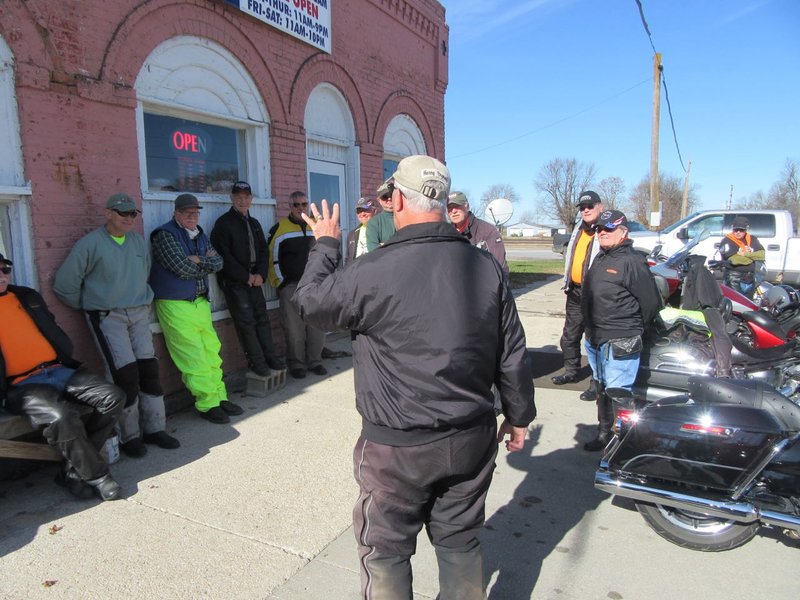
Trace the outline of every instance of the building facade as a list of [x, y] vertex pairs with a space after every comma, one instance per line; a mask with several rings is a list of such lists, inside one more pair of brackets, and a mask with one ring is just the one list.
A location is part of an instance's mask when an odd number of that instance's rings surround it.
[[[251, 183], [254, 193], [253, 213], [266, 229], [287, 213], [289, 193], [306, 189], [312, 203], [324, 198], [340, 202], [344, 237], [356, 224], [353, 205], [362, 194], [371, 194], [404, 155], [423, 153], [444, 159], [444, 97], [448, 74], [448, 30], [443, 7], [434, 0], [68, 0], [4, 0], [0, 6], [0, 250], [14, 261], [14, 283], [39, 288], [76, 345], [78, 357], [96, 367], [100, 364], [81, 316], [60, 304], [51, 291], [53, 276], [76, 240], [104, 222], [105, 199], [114, 192], [126, 192], [141, 201], [143, 235], [170, 218], [176, 193], [193, 192], [204, 206], [200, 225], [208, 232], [219, 215], [228, 210], [230, 185], [241, 178]], [[226, 372], [246, 366], [221, 295], [213, 289], [214, 320], [222, 341]], [[163, 346], [158, 344], [166, 389], [174, 392], [181, 384]], [[272, 309], [276, 291], [266, 287]]]

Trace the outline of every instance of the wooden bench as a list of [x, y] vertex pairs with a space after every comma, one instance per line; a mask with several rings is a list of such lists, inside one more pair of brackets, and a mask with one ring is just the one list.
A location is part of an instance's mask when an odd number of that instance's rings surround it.
[[[28, 417], [11, 414], [0, 408], [0, 458], [12, 458], [51, 461], [59, 461], [63, 459], [61, 453], [44, 442], [32, 442], [16, 439], [36, 433], [37, 429], [32, 426]], [[92, 411], [87, 407], [80, 407], [82, 416]]]

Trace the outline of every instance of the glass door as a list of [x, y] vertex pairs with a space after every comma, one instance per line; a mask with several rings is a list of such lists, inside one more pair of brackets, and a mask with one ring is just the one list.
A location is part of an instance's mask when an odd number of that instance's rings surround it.
[[319, 207], [321, 199], [326, 199], [331, 207], [335, 203], [339, 203], [340, 211], [340, 224], [342, 232], [342, 252], [346, 252], [346, 243], [347, 237], [354, 225], [354, 205], [346, 198], [345, 187], [345, 165], [341, 164], [313, 159], [308, 159], [308, 166], [309, 181], [308, 190], [308, 200]]

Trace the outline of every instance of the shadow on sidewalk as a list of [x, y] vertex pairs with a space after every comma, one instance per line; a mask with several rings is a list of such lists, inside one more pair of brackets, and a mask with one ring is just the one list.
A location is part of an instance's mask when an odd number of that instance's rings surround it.
[[488, 600], [499, 600], [531, 598], [544, 560], [554, 552], [581, 554], [580, 540], [563, 543], [563, 539], [583, 518], [585, 514], [597, 508], [607, 495], [595, 489], [592, 484], [599, 454], [584, 452], [581, 447], [584, 442], [592, 438], [596, 430], [596, 425], [579, 424], [574, 438], [576, 443], [572, 448], [557, 450], [542, 456], [532, 456], [542, 429], [541, 425], [533, 428], [524, 449], [520, 452], [507, 454], [506, 461], [512, 468], [526, 472], [525, 478], [516, 489], [513, 498], [487, 521], [480, 537], [483, 548], [484, 564], [484, 579], [487, 585], [496, 573], [496, 580], [488, 592]]

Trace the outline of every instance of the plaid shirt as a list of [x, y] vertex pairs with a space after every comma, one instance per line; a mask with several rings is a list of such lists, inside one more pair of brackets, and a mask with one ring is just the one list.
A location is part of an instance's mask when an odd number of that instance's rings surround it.
[[201, 256], [199, 265], [188, 259], [179, 241], [167, 231], [159, 231], [154, 237], [152, 241], [153, 257], [165, 268], [181, 279], [189, 280], [196, 279], [196, 296], [206, 296], [208, 290], [205, 280], [207, 274], [219, 271], [223, 265], [223, 258], [218, 254], [209, 241], [208, 245], [209, 253], [205, 256]]

